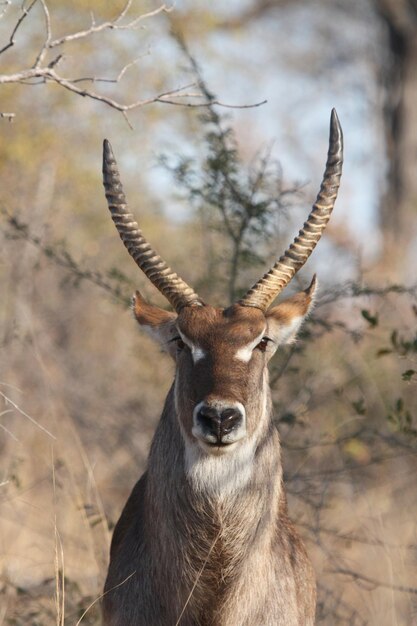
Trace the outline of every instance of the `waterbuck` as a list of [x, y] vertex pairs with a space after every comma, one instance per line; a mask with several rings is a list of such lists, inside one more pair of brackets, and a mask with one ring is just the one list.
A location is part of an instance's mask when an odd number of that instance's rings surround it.
[[114, 531], [108, 574], [102, 601], [105, 626], [312, 626], [314, 621], [316, 599], [315, 576], [303, 545], [288, 516], [278, 433], [273, 423], [267, 364], [279, 345], [293, 341], [312, 304], [316, 289], [315, 276], [307, 289], [271, 308], [272, 302], [303, 265], [318, 242], [332, 212], [341, 177], [343, 145], [340, 123], [334, 110], [331, 117], [329, 151], [321, 189], [309, 217], [292, 244], [270, 270], [239, 301], [225, 309], [209, 306], [171, 269], [146, 240], [127, 207], [111, 145], [104, 141], [103, 175], [107, 201], [118, 232], [133, 259], [174, 308], [175, 314], [149, 304], [137, 291], [133, 300], [133, 314], [141, 326], [170, 353], [176, 364], [176, 372], [150, 450], [147, 470], [133, 489]]

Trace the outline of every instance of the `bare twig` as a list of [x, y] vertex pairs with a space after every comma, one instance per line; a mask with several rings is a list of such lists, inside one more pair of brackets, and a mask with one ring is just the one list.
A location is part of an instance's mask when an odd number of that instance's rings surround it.
[[[65, 78], [56, 71], [56, 63], [43, 67], [35, 67], [12, 74], [0, 75], [0, 84], [20, 83], [25, 84], [35, 84], [53, 82], [78, 95], [99, 101], [123, 113], [151, 104], [156, 103], [175, 105], [186, 107], [198, 108], [216, 105], [227, 108], [245, 109], [258, 107], [266, 103], [266, 100], [249, 104], [236, 105], [225, 103], [217, 99], [206, 102], [203, 94], [194, 92], [184, 92], [185, 86], [171, 89], [145, 99], [141, 99], [128, 103], [124, 103], [89, 89], [77, 87], [77, 82], [88, 81], [93, 83], [102, 82], [118, 83], [124, 75], [127, 68], [132, 66], [134, 61], [126, 65], [115, 79], [90, 77], [72, 78]], [[188, 98], [192, 99], [199, 98], [200, 102], [179, 102], [178, 98]]]
[[64, 551], [61, 536], [58, 528], [56, 507], [56, 487], [55, 464], [52, 451], [52, 472], [53, 488], [54, 510], [54, 526], [55, 548], [54, 566], [55, 574], [55, 602], [57, 618], [57, 626], [64, 626], [65, 604], [65, 566]]
[[[126, 64], [115, 78], [106, 78], [91, 76], [69, 78], [58, 72], [58, 66], [64, 57], [63, 51], [58, 53], [53, 59], [48, 61], [47, 57], [50, 52], [58, 49], [63, 50], [65, 46], [107, 31], [124, 31], [138, 29], [143, 21], [163, 13], [169, 13], [173, 8], [163, 4], [157, 8], [141, 15], [128, 18], [128, 14], [132, 6], [132, 0], [128, 0], [119, 14], [113, 19], [98, 23], [92, 15], [89, 28], [70, 33], [58, 38], [53, 39], [51, 17], [46, 0], [33, 0], [28, 8], [22, 8], [22, 13], [13, 29], [8, 43], [0, 51], [0, 55], [15, 44], [16, 34], [20, 26], [36, 3], [40, 4], [44, 15], [45, 29], [45, 36], [32, 66], [13, 73], [0, 74], [0, 84], [24, 84], [35, 85], [45, 83], [54, 83], [75, 94], [95, 100], [113, 108], [123, 114], [128, 122], [127, 113], [135, 109], [154, 103], [168, 104], [186, 107], [205, 107], [209, 104], [229, 108], [248, 108], [261, 106], [265, 101], [248, 104], [233, 105], [217, 100], [212, 100], [208, 103], [206, 95], [199, 84], [197, 92], [186, 92], [184, 86], [164, 91], [148, 98], [139, 98], [131, 102], [125, 102], [99, 93], [93, 89], [79, 86], [80, 82], [99, 83], [119, 83], [125, 75], [128, 69], [138, 62], [138, 58]], [[2, 114], [1, 117], [13, 118], [15, 114]]]
[[345, 575], [353, 579], [355, 582], [369, 585], [373, 587], [382, 587], [401, 592], [411, 594], [417, 595], [417, 588], [401, 585], [395, 585], [381, 581], [354, 571], [347, 569], [339, 568], [335, 570], [331, 570], [331, 572], [336, 574]]
[[137, 28], [140, 22], [144, 20], [162, 13], [168, 13], [173, 9], [164, 4], [152, 11], [134, 18], [126, 24], [120, 24], [121, 20], [125, 17], [131, 6], [132, 2], [128, 1], [121, 13], [114, 20], [103, 22], [100, 24], [96, 24], [93, 17], [90, 28], [67, 35], [49, 42], [48, 47], [50, 49], [60, 46], [66, 43], [86, 38], [94, 34], [100, 33], [107, 30], [132, 30]]
[[319, 297], [315, 308], [343, 299], [347, 299], [356, 298], [364, 296], [374, 296], [383, 297], [392, 293], [399, 294], [417, 296], [417, 284], [408, 286], [396, 284], [388, 285], [384, 287], [373, 287], [356, 283], [352, 281], [347, 283], [336, 289], [334, 287], [324, 292]]
[[136, 570], [130, 574], [123, 580], [119, 583], [113, 587], [104, 592], [98, 597], [91, 602], [84, 611], [81, 616], [77, 622], [75, 626], [79, 626], [86, 615], [92, 607], [102, 600], [103, 597], [114, 590], [123, 585], [131, 578], [136, 574]]
[[[52, 35], [51, 26], [50, 14], [47, 6], [45, 0], [40, 0], [41, 5], [44, 13], [45, 21], [46, 36], [41, 48], [38, 54], [35, 62], [33, 67], [39, 67], [45, 58], [49, 48]], [[56, 62], [53, 64], [56, 65]]]
[[379, 547], [386, 550], [388, 548], [397, 550], [414, 551], [417, 547], [415, 544], [409, 544], [403, 545], [399, 543], [392, 543], [388, 542], [384, 539], [368, 538], [361, 534], [352, 532], [350, 533], [344, 533], [334, 528], [329, 528], [322, 525], [316, 526], [300, 521], [296, 523], [300, 527], [305, 529], [314, 535], [321, 534], [329, 535], [339, 540]]
[[7, 396], [2, 392], [0, 390], [0, 395], [5, 401], [6, 405], [11, 405], [15, 409], [22, 415], [28, 419], [29, 421], [40, 429], [53, 439], [56, 440], [56, 437], [49, 431], [32, 417], [28, 414], [16, 404]]
[[[213, 99], [209, 102], [202, 102], [194, 103], [190, 102], [186, 103], [164, 99], [163, 101], [165, 104], [169, 104], [186, 107], [199, 108], [205, 108], [210, 105], [215, 105], [220, 106], [223, 108], [242, 109], [255, 108], [263, 105], [267, 103], [266, 99], [258, 102], [247, 104], [240, 105], [234, 104], [228, 104], [221, 101], [217, 99]], [[185, 94], [189, 97], [202, 97], [201, 94]], [[156, 99], [155, 102], [159, 102], [162, 100]], [[185, 97], [180, 95], [177, 97]]]
[[192, 587], [180, 614], [175, 624], [177, 626], [180, 624], [182, 617], [189, 603], [194, 592], [198, 582], [201, 576], [202, 575], [207, 564], [210, 556], [216, 544], [220, 537], [222, 531], [220, 529], [213, 542], [201, 567], [200, 571], [198, 572]]
[[[9, 430], [2, 424], [0, 422], [0, 428], [10, 436], [13, 440], [17, 442], [19, 441], [17, 437]], [[0, 417], [1, 417], [6, 414], [14, 412], [13, 411], [13, 409], [6, 409], [0, 413]]]
[[[116, 78], [101, 77], [93, 77], [89, 76], [85, 77], [73, 78], [72, 81], [75, 84], [81, 82], [93, 82], [98, 83], [102, 82], [109, 83], [119, 83], [129, 68], [137, 64], [141, 59], [150, 54], [150, 48], [145, 53], [141, 55], [132, 61], [128, 62], [120, 71]], [[51, 67], [51, 64], [48, 65]]]
[[98, 286], [103, 289], [115, 298], [120, 303], [126, 306], [130, 304], [130, 298], [124, 295], [119, 285], [115, 286], [100, 273], [89, 269], [82, 268], [72, 257], [67, 251], [59, 248], [58, 244], [52, 245], [45, 244], [40, 238], [31, 233], [28, 225], [20, 221], [17, 217], [9, 215], [3, 210], [2, 212], [6, 217], [8, 223], [14, 234], [11, 236], [27, 241], [39, 249], [42, 253], [56, 264], [68, 271], [72, 274], [77, 281], [85, 280]]
[[22, 5], [22, 13], [15, 25], [10, 36], [9, 42], [2, 48], [0, 50], [0, 55], [10, 48], [15, 45], [15, 37], [18, 30], [22, 23], [25, 19], [38, 0], [33, 0], [27, 9]]

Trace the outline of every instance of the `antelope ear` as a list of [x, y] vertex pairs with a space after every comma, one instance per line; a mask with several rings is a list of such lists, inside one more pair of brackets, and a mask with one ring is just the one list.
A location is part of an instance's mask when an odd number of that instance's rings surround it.
[[138, 322], [151, 337], [155, 340], [168, 352], [174, 357], [176, 350], [175, 342], [170, 342], [178, 333], [176, 327], [177, 314], [175, 313], [166, 311], [156, 306], [149, 304], [137, 290], [132, 299], [132, 307], [134, 316]]
[[293, 342], [303, 322], [310, 312], [314, 303], [314, 298], [317, 291], [317, 279], [315, 274], [309, 287], [304, 291], [300, 292], [267, 311], [266, 316], [268, 324], [268, 333], [275, 342], [279, 345], [289, 344]]

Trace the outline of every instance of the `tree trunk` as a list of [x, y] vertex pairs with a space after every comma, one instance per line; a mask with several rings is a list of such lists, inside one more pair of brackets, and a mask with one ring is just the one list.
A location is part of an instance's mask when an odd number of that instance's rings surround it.
[[[393, 268], [394, 272], [404, 270], [404, 264], [410, 261], [407, 252], [415, 234], [415, 219], [417, 211], [417, 32], [417, 5], [411, 0], [404, 2], [381, 0], [375, 0], [376, 9], [387, 28], [388, 56], [385, 63], [381, 62], [379, 74], [384, 91], [384, 106], [383, 113], [385, 138], [388, 162], [388, 168], [386, 189], [381, 199], [380, 224], [383, 237], [383, 260], [391, 264], [396, 257], [398, 266]], [[403, 249], [405, 254], [398, 255], [399, 244]]]

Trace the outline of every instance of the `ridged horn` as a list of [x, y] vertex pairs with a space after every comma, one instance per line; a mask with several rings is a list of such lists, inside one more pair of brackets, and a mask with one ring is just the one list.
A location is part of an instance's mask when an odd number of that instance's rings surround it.
[[109, 209], [114, 222], [121, 238], [129, 253], [140, 268], [154, 285], [166, 298], [178, 313], [185, 306], [191, 306], [204, 304], [199, 297], [166, 263], [155, 251], [144, 237], [132, 214], [128, 210], [127, 205], [116, 161], [109, 141], [105, 139], [103, 143], [103, 182]]
[[304, 264], [317, 244], [329, 220], [336, 199], [342, 173], [343, 155], [343, 134], [335, 108], [331, 112], [329, 147], [325, 170], [320, 190], [307, 220], [294, 241], [276, 263], [247, 293], [238, 303], [243, 306], [250, 306], [266, 311], [272, 302], [285, 287]]

